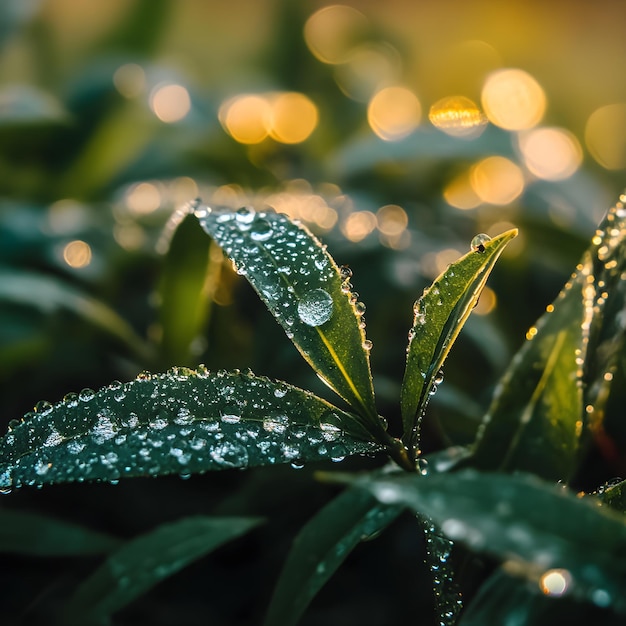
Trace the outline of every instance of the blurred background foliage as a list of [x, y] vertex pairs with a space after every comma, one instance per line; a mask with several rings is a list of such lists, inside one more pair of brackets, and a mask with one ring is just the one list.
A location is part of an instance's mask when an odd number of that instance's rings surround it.
[[[4, 0], [0, 6], [0, 388], [3, 424], [24, 414], [38, 399], [59, 400], [66, 392], [131, 378], [144, 369], [163, 370], [173, 365], [246, 368], [327, 394], [245, 282], [191, 221], [179, 222], [175, 209], [199, 196], [210, 205], [267, 205], [301, 220], [325, 241], [336, 260], [354, 269], [353, 283], [365, 304], [379, 409], [398, 435], [398, 398], [412, 303], [435, 276], [465, 251], [476, 232], [495, 234], [515, 225], [522, 233], [507, 250], [446, 367], [446, 381], [432, 404], [424, 429], [427, 448], [470, 442], [496, 381], [526, 333], [569, 276], [603, 214], [623, 189], [626, 152], [626, 41], [622, 33], [626, 7], [614, 2], [464, 2], [356, 1], [333, 6], [324, 2], [123, 0], [81, 3], [74, 0]], [[293, 533], [335, 490], [310, 480], [312, 469], [267, 468], [259, 471], [109, 485], [58, 487], [14, 494], [0, 505], [48, 512], [125, 537], [192, 512], [267, 515], [273, 523], [188, 570], [126, 612], [123, 623], [194, 623], [257, 623]], [[384, 539], [352, 554], [337, 580], [321, 593], [304, 623], [391, 623], [430, 607], [426, 591], [421, 599], [411, 562], [422, 547], [413, 527], [400, 519]], [[15, 623], [36, 623], [93, 564], [64, 560], [42, 562], [10, 557], [2, 571], [6, 610]], [[626, 471], [621, 448], [626, 436], [618, 397], [606, 420], [606, 439], [590, 451], [584, 488]], [[253, 583], [255, 591], [234, 604], [235, 590]], [[394, 588], [383, 569], [393, 564], [401, 574]]]

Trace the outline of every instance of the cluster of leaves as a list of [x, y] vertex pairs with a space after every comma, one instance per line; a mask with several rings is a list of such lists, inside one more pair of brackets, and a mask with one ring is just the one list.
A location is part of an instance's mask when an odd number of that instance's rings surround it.
[[[400, 622], [417, 615], [430, 624], [434, 600], [441, 622], [457, 620], [460, 590], [466, 606], [463, 625], [505, 622], [514, 615], [519, 623], [617, 623], [624, 618], [620, 598], [621, 518], [584, 504], [599, 501], [624, 511], [621, 483], [576, 500], [554, 482], [589, 492], [624, 470], [623, 247], [623, 216], [615, 209], [599, 230], [570, 283], [513, 362], [510, 350], [556, 292], [580, 253], [607, 197], [600, 173], [583, 170], [564, 182], [529, 181], [516, 205], [459, 212], [442, 201], [442, 188], [455, 174], [483, 156], [502, 155], [519, 162], [516, 135], [490, 127], [476, 140], [454, 139], [425, 126], [403, 141], [387, 143], [368, 133], [364, 105], [345, 98], [332, 79], [332, 70], [309, 55], [300, 33], [309, 8], [285, 1], [262, 54], [263, 88], [308, 92], [325, 115], [321, 129], [304, 145], [243, 147], [224, 134], [215, 115], [223, 96], [242, 87], [239, 74], [216, 90], [158, 63], [180, 5], [172, 0], [136, 0], [120, 22], [68, 61], [34, 1], [8, 0], [0, 6], [0, 46], [16, 45], [25, 63], [19, 86], [6, 82], [0, 89], [0, 380], [4, 420], [23, 414], [37, 397], [60, 398], [67, 389], [87, 388], [55, 405], [41, 402], [24, 422], [11, 423], [3, 440], [2, 485], [13, 493], [0, 502], [5, 594], [2, 619], [40, 622], [55, 614], [68, 622], [259, 623], [273, 592], [267, 623]], [[337, 258], [350, 264], [367, 307], [368, 335], [373, 341], [374, 399], [359, 296], [350, 301], [350, 279], [306, 233], [297, 229], [298, 261], [282, 248], [255, 259], [268, 227], [245, 230], [246, 212], [218, 224], [214, 214], [198, 214], [212, 241], [192, 216], [183, 215], [163, 256], [153, 250], [175, 201], [168, 178], [193, 176], [212, 205], [211, 189], [232, 182], [254, 189], [294, 189], [325, 197], [343, 218], [346, 193], [362, 211], [395, 202], [407, 209], [412, 247], [393, 251], [376, 244], [375, 235], [354, 246], [335, 231], [323, 234]], [[471, 316], [424, 423], [419, 422], [442, 362], [497, 256], [494, 243], [462, 260], [458, 281], [429, 289], [416, 310], [404, 378], [401, 367], [411, 301], [433, 278], [421, 260], [447, 247], [462, 249], [474, 234], [502, 220], [519, 224], [524, 244], [492, 276], [501, 306], [488, 317]], [[151, 87], [166, 76], [188, 86], [195, 112], [174, 128], [158, 122], [142, 99], [126, 100], [114, 89], [112, 74], [123, 63], [140, 63]], [[327, 403], [324, 387], [216, 251], [218, 242], [227, 250], [311, 365], [345, 400]], [[162, 209], [146, 217], [124, 209], [127, 186], [148, 179], [162, 190]], [[311, 480], [315, 469], [337, 468], [378, 470], [387, 453], [405, 472], [332, 475], [350, 487]], [[71, 238], [90, 242], [93, 263], [79, 271], [69, 269], [58, 253]], [[567, 568], [569, 591], [557, 600], [538, 591], [542, 574]], [[319, 303], [307, 319], [328, 315], [329, 299], [332, 317], [318, 327], [301, 322], [298, 302]], [[34, 490], [15, 487], [70, 480], [106, 481]], [[293, 268], [275, 284], [263, 280], [262, 268]], [[476, 429], [492, 396], [489, 386], [509, 364], [477, 436]], [[249, 472], [196, 472], [273, 463]], [[293, 228], [268, 212], [270, 228]], [[231, 369], [247, 366], [268, 375], [270, 379]], [[150, 481], [122, 477], [175, 474]], [[302, 266], [310, 283], [293, 281]], [[521, 470], [548, 483], [512, 475]], [[341, 189], [328, 196], [328, 180]]]
[[[606, 624], [623, 617], [625, 521], [594, 495], [578, 497], [564, 487], [575, 474], [587, 436], [600, 428], [612, 379], [620, 364], [624, 331], [620, 316], [625, 305], [620, 289], [625, 269], [626, 208], [619, 202], [608, 214], [568, 284], [544, 316], [503, 377], [474, 444], [463, 453], [441, 452], [426, 460], [420, 456], [420, 423], [429, 399], [441, 381], [441, 367], [472, 310], [500, 253], [517, 232], [512, 230], [492, 239], [481, 236], [472, 241], [472, 250], [445, 270], [415, 303], [402, 390], [403, 438], [395, 439], [376, 410], [362, 305], [353, 294], [349, 268], [339, 268], [327, 251], [307, 230], [279, 213], [217, 210], [195, 203], [195, 217], [244, 274], [297, 348], [321, 378], [350, 406], [347, 412], [308, 391], [248, 373], [175, 368], [162, 375], [143, 372], [134, 382], [112, 384], [96, 393], [86, 389], [54, 405], [42, 401], [21, 421], [14, 421], [1, 442], [0, 487], [7, 492], [16, 487], [82, 480], [118, 481], [122, 477], [191, 473], [289, 462], [298, 467], [315, 460], [385, 451], [405, 473], [396, 470], [341, 476], [351, 486], [314, 516], [297, 537], [281, 575], [266, 617], [266, 624], [296, 624], [313, 597], [360, 541], [386, 528], [406, 507], [416, 514], [426, 538], [429, 570], [438, 618], [442, 624], [482, 623], [493, 616], [493, 597], [507, 592], [512, 571], [525, 591], [516, 590], [498, 610], [503, 616], [528, 611], [527, 623], [545, 623], [555, 600], [538, 601], [541, 583], [547, 595], [563, 595], [589, 605]], [[111, 550], [105, 563], [81, 584], [64, 611], [69, 623], [106, 623], [112, 613], [169, 574], [258, 524], [258, 519], [195, 518], [163, 527], [118, 547], [109, 539], [87, 537], [87, 546]], [[455, 563], [484, 553], [500, 564], [475, 595], [459, 621], [466, 581], [454, 574]], [[557, 574], [568, 588], [553, 590], [544, 577]], [[621, 482], [605, 493], [623, 490]]]

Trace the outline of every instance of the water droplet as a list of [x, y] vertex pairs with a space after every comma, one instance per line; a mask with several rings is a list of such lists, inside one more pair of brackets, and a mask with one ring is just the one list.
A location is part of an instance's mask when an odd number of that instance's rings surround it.
[[152, 376], [151, 372], [147, 370], [143, 370], [137, 375], [136, 380], [139, 381], [147, 381], [151, 380]]
[[328, 262], [326, 258], [322, 257], [323, 258], [319, 258], [315, 259], [314, 264], [317, 269], [321, 271], [322, 270], [326, 268], [328, 264]]
[[53, 406], [50, 402], [43, 400], [37, 403], [34, 408], [34, 411], [37, 413], [45, 416], [52, 412]]
[[223, 414], [221, 417], [221, 421], [225, 423], [231, 424], [235, 424], [240, 422], [241, 421], [241, 417], [240, 415], [232, 414]]
[[49, 470], [52, 466], [52, 464], [40, 459], [34, 465], [34, 469], [36, 474], [40, 476], [44, 476]]
[[280, 388], [276, 388], [273, 393], [276, 398], [282, 398], [286, 395], [287, 391], [286, 389]]
[[316, 327], [321, 325], [328, 321], [332, 317], [333, 309], [333, 300], [329, 293], [322, 289], [314, 289], [305, 294], [302, 299], [298, 301], [298, 314], [302, 322], [310, 326]]
[[236, 211], [235, 215], [235, 219], [238, 227], [242, 230], [249, 230], [253, 221], [255, 220], [256, 212], [250, 207], [242, 207]]
[[429, 467], [428, 462], [425, 458], [419, 458], [417, 461], [417, 468], [419, 473], [424, 476], [428, 475], [429, 471]]
[[323, 439], [327, 441], [333, 441], [337, 439], [341, 433], [341, 429], [333, 424], [327, 423], [320, 423], [320, 429], [322, 432]]
[[273, 230], [271, 224], [267, 220], [261, 219], [256, 219], [252, 225], [250, 231], [250, 236], [253, 240], [261, 242], [269, 240], [273, 234]]
[[470, 246], [471, 250], [481, 253], [485, 251], [485, 244], [492, 239], [488, 234], [480, 233], [474, 237], [471, 241]]
[[285, 415], [278, 415], [264, 418], [263, 423], [263, 428], [268, 432], [276, 433], [277, 434], [281, 434], [285, 432], [289, 424], [289, 418]]
[[359, 301], [354, 304], [355, 311], [356, 315], [360, 317], [364, 315], [366, 309], [366, 305], [362, 302]]
[[364, 350], [369, 351], [372, 349], [373, 345], [372, 341], [367, 339], [363, 341], [362, 346]]
[[69, 393], [68, 393], [64, 396], [63, 401], [66, 405], [68, 407], [72, 408], [77, 406], [78, 404], [79, 398], [78, 394], [74, 393], [75, 392], [71, 392]]
[[59, 445], [63, 440], [63, 438], [59, 432], [54, 429], [49, 435], [46, 440], [43, 444], [44, 447], [51, 447]]
[[245, 467], [248, 463], [248, 454], [247, 450], [242, 444], [232, 443], [223, 443], [212, 449], [210, 453], [211, 458], [219, 465], [225, 468]]
[[296, 458], [290, 464], [293, 469], [300, 469], [304, 468], [305, 464], [305, 460], [302, 458]]
[[346, 265], [342, 265], [339, 269], [340, 276], [342, 280], [342, 281], [346, 281], [350, 279], [352, 277], [353, 273], [350, 267]]

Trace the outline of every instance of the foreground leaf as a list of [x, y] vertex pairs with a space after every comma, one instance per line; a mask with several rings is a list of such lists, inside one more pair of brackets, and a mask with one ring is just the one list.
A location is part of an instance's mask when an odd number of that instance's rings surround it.
[[25, 554], [36, 556], [81, 556], [105, 553], [110, 551], [120, 544], [119, 540], [109, 535], [91, 530], [75, 524], [32, 513], [2, 509], [0, 513], [0, 552], [6, 553]]
[[608, 214], [571, 279], [544, 315], [527, 334], [529, 340], [521, 348], [502, 379], [476, 439], [471, 463], [481, 469], [532, 472], [546, 479], [568, 480], [575, 470], [584, 431], [584, 420], [588, 421], [592, 430], [600, 431], [616, 363], [624, 342], [623, 310], [626, 294], [621, 277], [626, 269], [626, 250], [622, 244], [626, 227], [626, 211], [619, 203]]
[[275, 589], [265, 622], [266, 626], [287, 626], [296, 624], [316, 594], [331, 577], [356, 546], [362, 541], [386, 528], [401, 513], [402, 507], [382, 505], [368, 492], [357, 487], [351, 487], [335, 498], [312, 518], [296, 537]]
[[406, 368], [401, 390], [401, 406], [404, 431], [403, 441], [411, 451], [419, 450], [419, 423], [440, 370], [451, 348], [477, 301], [491, 271], [507, 243], [517, 235], [517, 230], [513, 229], [482, 243], [477, 250], [473, 250], [448, 267], [423, 294], [415, 304], [413, 326], [409, 334]]
[[362, 481], [358, 484], [369, 488], [383, 503], [395, 505], [402, 504], [414, 511], [431, 517], [449, 539], [463, 543], [478, 552], [485, 552], [505, 561], [513, 559], [519, 562], [519, 570], [525, 576], [538, 582], [548, 570], [565, 569], [572, 578], [571, 593], [591, 601], [601, 595], [616, 610], [626, 613], [626, 523], [624, 517], [598, 505], [596, 498], [578, 498], [562, 487], [545, 483], [534, 477], [522, 475], [484, 474], [473, 471], [464, 472], [426, 476], [409, 476]]
[[14, 422], [0, 443], [0, 488], [7, 490], [13, 487], [85, 480], [117, 480], [123, 476], [152, 476], [176, 473], [184, 475], [211, 470], [283, 463], [300, 463], [374, 451], [380, 449], [351, 416], [312, 394], [289, 385], [248, 374], [186, 370], [177, 368], [165, 374], [156, 375], [142, 374], [137, 380], [123, 384], [116, 382], [96, 393], [87, 389], [78, 394], [69, 394], [56, 406], [43, 401], [21, 422]]
[[607, 626], [623, 626], [623, 616], [606, 610], [602, 606], [603, 594], [596, 594], [597, 605], [585, 604], [567, 597], [550, 597], [543, 594], [538, 585], [530, 586], [522, 579], [514, 578], [499, 570], [484, 583], [479, 592], [462, 616], [458, 626], [484, 626], [490, 624], [513, 624], [517, 626], [551, 626], [555, 624]]
[[69, 624], [107, 624], [111, 615], [122, 608], [166, 578], [176, 573], [193, 561], [202, 557], [224, 544], [248, 532], [262, 521], [254, 518], [211, 518], [198, 516], [161, 526], [154, 531], [130, 541], [114, 553], [79, 587], [66, 608], [65, 622]]
[[361, 321], [346, 282], [335, 262], [318, 240], [305, 228], [292, 222], [285, 215], [244, 209], [234, 212], [200, 207], [196, 212], [201, 224], [233, 261], [238, 272], [246, 277], [305, 359], [322, 378], [364, 418], [372, 431], [377, 432], [381, 428], [375, 405], [369, 362], [369, 354]]

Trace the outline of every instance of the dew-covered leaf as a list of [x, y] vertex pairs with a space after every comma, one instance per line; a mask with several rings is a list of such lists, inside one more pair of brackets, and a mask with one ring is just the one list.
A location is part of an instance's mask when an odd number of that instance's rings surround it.
[[453, 344], [476, 303], [491, 271], [507, 243], [516, 236], [518, 230], [512, 229], [492, 239], [482, 235], [471, 251], [446, 269], [423, 294], [415, 304], [413, 326], [409, 333], [406, 368], [401, 390], [401, 406], [404, 429], [403, 441], [411, 449], [419, 449], [419, 422], [432, 392], [439, 380], [441, 368]]
[[514, 560], [518, 562], [520, 574], [538, 581], [549, 570], [566, 570], [572, 579], [571, 592], [581, 598], [593, 601], [601, 595], [607, 605], [626, 613], [626, 517], [599, 505], [596, 498], [580, 498], [561, 486], [554, 486], [529, 475], [484, 474], [469, 469], [461, 472], [423, 476], [408, 475], [364, 480], [358, 484], [369, 488], [382, 502], [392, 505], [403, 504], [415, 512], [430, 516], [448, 538], [466, 545], [474, 551], [487, 553], [505, 561]]
[[626, 481], [618, 479], [615, 479], [600, 487], [595, 493], [603, 503], [613, 509], [626, 514]]
[[[592, 429], [601, 425], [612, 378], [611, 371], [619, 354], [624, 335], [623, 294], [620, 278], [626, 270], [622, 242], [625, 231], [626, 211], [619, 205], [612, 209], [595, 235], [589, 250], [585, 252], [571, 279], [543, 316], [527, 333], [527, 341], [517, 353], [496, 389], [494, 398], [477, 436], [471, 462], [477, 468], [532, 472], [547, 479], [567, 480], [574, 472], [584, 430], [584, 420], [588, 420]], [[589, 366], [589, 358], [594, 364], [593, 372]], [[605, 318], [608, 303], [610, 314]]]
[[262, 521], [254, 518], [212, 518], [197, 516], [161, 526], [155, 530], [132, 540], [110, 555], [102, 565], [81, 584], [67, 605], [65, 613], [65, 624], [107, 624], [111, 615], [125, 606], [166, 578], [176, 573], [192, 562], [204, 556], [224, 544], [248, 532]]
[[0, 509], [0, 552], [5, 553], [24, 554], [49, 557], [56, 556], [79, 556], [99, 554], [109, 552], [121, 543], [118, 539], [109, 535], [86, 528], [76, 524], [59, 520], [34, 513], [4, 509]]
[[132, 327], [113, 310], [103, 303], [82, 292], [77, 288], [51, 276], [10, 268], [0, 269], [0, 301], [31, 307], [47, 314], [60, 310], [67, 310], [113, 336], [127, 345], [138, 355], [143, 358], [150, 358], [150, 352], [144, 341], [133, 331]]
[[181, 211], [174, 214], [160, 243], [165, 244], [165, 238], [170, 236], [159, 285], [159, 316], [161, 327], [161, 343], [163, 362], [185, 364], [190, 360], [190, 350], [193, 342], [201, 333], [207, 321], [210, 304], [212, 274], [209, 273], [209, 255], [210, 241], [198, 224], [196, 218], [185, 211]]
[[211, 470], [330, 459], [339, 460], [348, 455], [377, 451], [380, 447], [352, 416], [310, 393], [286, 384], [248, 374], [188, 370], [184, 368], [175, 368], [166, 374], [142, 374], [135, 381], [124, 383], [116, 382], [97, 392], [87, 389], [77, 394], [69, 394], [56, 405], [41, 401], [21, 422], [13, 422], [0, 442], [0, 488], [89, 480], [115, 481], [124, 476], [152, 476], [176, 473], [184, 475]]
[[389, 525], [401, 513], [402, 507], [382, 505], [367, 491], [357, 487], [350, 487], [334, 499], [314, 516], [296, 537], [277, 584], [265, 621], [266, 626], [287, 626], [296, 624], [314, 597], [340, 566], [350, 553], [361, 541], [375, 535]]
[[236, 212], [200, 207], [196, 212], [201, 224], [233, 261], [238, 272], [246, 277], [303, 356], [320, 376], [365, 419], [374, 432], [381, 428], [375, 406], [369, 362], [369, 349], [372, 345], [366, 341], [361, 315], [363, 308], [350, 293], [349, 272], [340, 270], [325, 248], [306, 228], [293, 222], [284, 215], [244, 208]]

